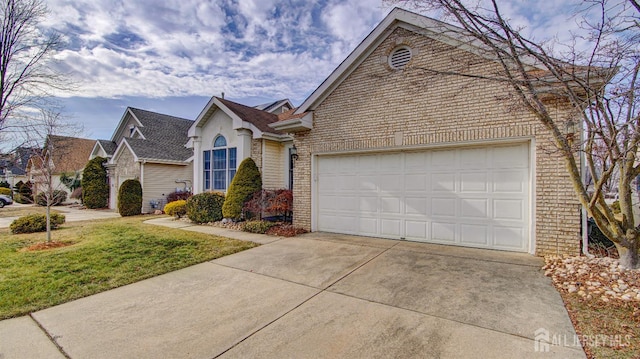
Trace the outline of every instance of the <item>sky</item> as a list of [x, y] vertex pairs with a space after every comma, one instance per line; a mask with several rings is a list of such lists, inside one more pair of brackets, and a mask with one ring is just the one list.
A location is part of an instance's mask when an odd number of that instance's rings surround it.
[[[76, 81], [78, 87], [72, 92], [58, 93], [64, 117], [85, 127], [82, 138], [109, 139], [128, 106], [135, 107], [194, 120], [211, 97], [225, 93], [225, 98], [248, 105], [254, 105], [288, 97], [297, 107], [327, 77], [389, 12], [393, 7], [378, 0], [214, 0], [44, 0], [51, 13], [41, 26], [60, 32], [66, 42], [65, 48], [56, 55], [58, 68]], [[559, 32], [564, 33], [571, 22], [566, 20], [566, 2], [559, 0], [532, 1], [520, 0], [502, 0], [503, 8], [513, 21], [540, 37], [547, 37]]]

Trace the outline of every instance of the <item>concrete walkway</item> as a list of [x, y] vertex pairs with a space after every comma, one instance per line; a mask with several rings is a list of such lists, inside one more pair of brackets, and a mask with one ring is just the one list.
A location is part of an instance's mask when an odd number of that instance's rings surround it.
[[[80, 209], [75, 207], [65, 206], [57, 206], [52, 208], [65, 215], [66, 222], [90, 220], [113, 218], [119, 218], [120, 215], [111, 210], [104, 210]], [[0, 219], [0, 228], [8, 228], [13, 221], [19, 217], [5, 217]], [[24, 205], [15, 203], [6, 207], [7, 209], [19, 207], [30, 207], [34, 205]]]
[[[228, 236], [243, 237], [266, 243], [262, 246], [37, 312], [27, 316], [0, 322], [0, 358], [333, 358], [479, 358], [585, 358], [584, 352], [572, 343], [575, 333], [559, 295], [540, 271], [541, 259], [527, 255], [368, 238], [316, 233], [285, 239], [231, 231]], [[150, 223], [216, 234], [226, 230], [205, 226], [195, 226], [159, 217]], [[554, 345], [551, 338], [566, 338]], [[540, 354], [535, 348], [549, 349]], [[536, 337], [544, 339], [536, 345]]]

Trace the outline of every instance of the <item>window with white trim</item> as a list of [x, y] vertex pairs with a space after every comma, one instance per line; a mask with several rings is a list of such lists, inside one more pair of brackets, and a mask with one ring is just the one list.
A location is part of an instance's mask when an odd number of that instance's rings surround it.
[[224, 136], [219, 135], [214, 139], [213, 150], [207, 150], [203, 151], [203, 190], [210, 190], [226, 191], [236, 172], [237, 158], [237, 150], [235, 147], [227, 148], [227, 142]]

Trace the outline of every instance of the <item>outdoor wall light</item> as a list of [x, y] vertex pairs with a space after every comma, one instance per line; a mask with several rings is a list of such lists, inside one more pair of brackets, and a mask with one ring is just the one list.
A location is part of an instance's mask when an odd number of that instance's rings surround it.
[[576, 130], [576, 124], [573, 120], [569, 119], [565, 124], [565, 128], [566, 138], [569, 142], [570, 146], [571, 145], [574, 139]]
[[290, 155], [292, 159], [293, 160], [297, 160], [299, 156], [298, 157], [297, 149], [294, 143], [293, 147], [290, 148]]

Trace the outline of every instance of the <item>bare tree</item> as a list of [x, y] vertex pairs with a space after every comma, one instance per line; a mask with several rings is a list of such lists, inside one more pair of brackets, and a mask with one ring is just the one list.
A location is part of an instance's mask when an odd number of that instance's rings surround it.
[[[499, 65], [494, 73], [473, 73], [475, 66], [462, 66], [447, 72], [429, 68], [413, 68], [429, 76], [462, 76], [482, 81], [498, 82], [510, 88], [513, 97], [505, 101], [505, 106], [512, 106], [513, 102], [531, 112], [553, 136], [555, 148], [562, 156], [578, 199], [605, 235], [614, 242], [619, 252], [621, 265], [628, 268], [640, 268], [640, 231], [633, 215], [632, 185], [640, 172], [638, 157], [638, 145], [640, 141], [640, 127], [638, 85], [640, 68], [640, 4], [635, 0], [585, 0], [576, 2], [576, 12], [569, 21], [577, 21], [581, 26], [569, 44], [537, 41], [524, 35], [523, 29], [515, 27], [502, 12], [496, 0], [480, 1], [474, 6], [463, 0], [409, 0], [389, 2], [406, 4], [421, 11], [435, 13], [458, 26], [457, 30], [444, 26], [445, 31], [457, 31], [466, 37], [463, 47], [470, 44], [482, 52], [481, 56]], [[549, 99], [561, 100], [573, 108], [574, 118], [557, 120], [552, 116], [553, 108]], [[620, 196], [621, 214], [617, 215], [605, 200], [605, 191], [610, 190], [611, 181], [616, 181]], [[592, 182], [591, 186], [583, 180], [580, 161], [583, 154]], [[567, 132], [574, 120], [579, 127], [580, 136]]]
[[67, 133], [76, 128], [72, 124], [68, 122], [61, 116], [59, 112], [50, 109], [48, 110], [42, 110], [39, 117], [31, 119], [28, 129], [25, 133], [29, 134], [27, 139], [30, 144], [34, 145], [44, 139], [44, 144], [41, 149], [31, 155], [28, 166], [28, 171], [34, 184], [33, 191], [35, 200], [40, 193], [44, 198], [46, 210], [46, 241], [51, 242], [51, 207], [59, 203], [61, 199], [59, 198], [60, 190], [62, 183], [55, 180], [55, 176], [58, 172], [55, 159], [59, 159], [69, 155], [74, 149], [69, 142], [55, 135], [61, 133]]
[[0, 30], [0, 134], [9, 127], [21, 127], [18, 120], [9, 126], [9, 120], [23, 118], [22, 109], [36, 107], [49, 96], [54, 89], [62, 89], [70, 85], [65, 78], [55, 71], [52, 66], [53, 56], [61, 45], [61, 37], [55, 33], [45, 33], [38, 27], [49, 11], [42, 0], [3, 0], [0, 6], [0, 18], [2, 22]]

